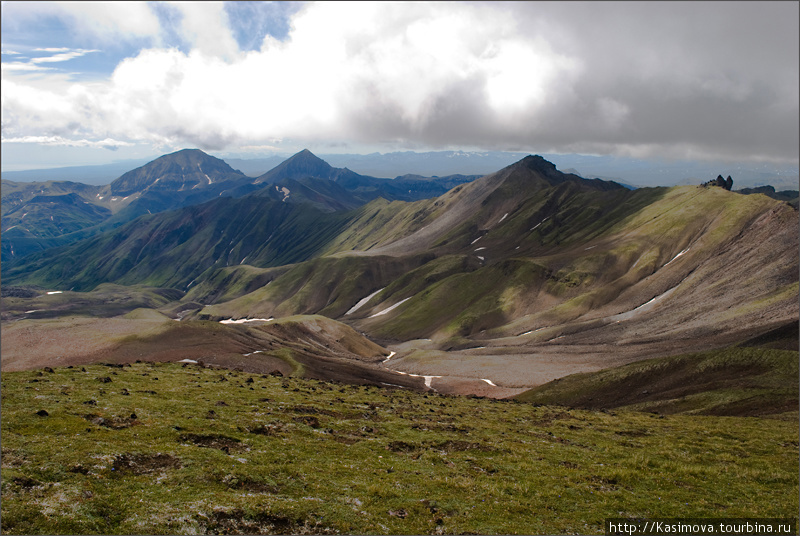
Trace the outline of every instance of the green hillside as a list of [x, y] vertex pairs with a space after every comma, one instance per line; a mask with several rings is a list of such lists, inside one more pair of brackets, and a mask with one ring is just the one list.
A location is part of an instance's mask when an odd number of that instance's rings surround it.
[[571, 375], [538, 387], [517, 396], [517, 400], [531, 403], [597, 409], [609, 409], [616, 408], [672, 414], [677, 413], [715, 415], [766, 415], [798, 411], [798, 352], [760, 348], [728, 348], [700, 353], [645, 360], [596, 372]]
[[462, 397], [453, 397], [261, 375], [189, 365], [144, 363], [121, 366], [92, 366], [3, 373], [2, 532], [7, 534], [314, 533], [403, 534], [477, 533], [482, 534], [598, 534], [606, 518], [701, 517], [795, 517], [798, 509], [798, 422], [769, 419], [595, 412]]

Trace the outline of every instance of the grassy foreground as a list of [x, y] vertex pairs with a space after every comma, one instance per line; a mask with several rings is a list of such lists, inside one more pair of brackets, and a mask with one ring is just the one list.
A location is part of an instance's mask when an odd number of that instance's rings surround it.
[[798, 422], [776, 419], [593, 412], [473, 398], [461, 398], [269, 376], [175, 364], [138, 363], [120, 368], [100, 365], [2, 374], [2, 533], [9, 533], [338, 533], [601, 533], [606, 517], [794, 517], [798, 509]]

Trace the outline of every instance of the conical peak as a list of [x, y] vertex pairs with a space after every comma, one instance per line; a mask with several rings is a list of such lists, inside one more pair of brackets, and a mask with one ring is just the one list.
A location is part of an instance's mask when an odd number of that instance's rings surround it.
[[556, 171], [556, 166], [551, 162], [538, 155], [528, 155], [519, 162], [524, 165], [530, 169], [535, 169], [543, 171]]
[[296, 160], [294, 159], [303, 160], [312, 159], [316, 161], [324, 161], [315, 155], [308, 149], [304, 149], [291, 157], [286, 161]]
[[331, 167], [328, 163], [315, 155], [307, 149], [304, 150], [292, 156], [283, 163], [287, 168], [297, 168], [301, 167], [305, 169], [313, 168], [314, 169], [327, 169]]

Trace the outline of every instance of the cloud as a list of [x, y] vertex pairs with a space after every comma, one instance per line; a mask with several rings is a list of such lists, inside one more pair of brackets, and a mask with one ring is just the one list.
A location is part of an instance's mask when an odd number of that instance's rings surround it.
[[95, 36], [102, 42], [108, 43], [120, 38], [157, 38], [160, 28], [158, 18], [146, 2], [57, 2], [53, 7], [54, 12], [70, 18], [76, 30]]
[[225, 2], [193, 2], [175, 1], [168, 4], [179, 12], [182, 17], [180, 28], [180, 34], [184, 41], [190, 44], [192, 49], [196, 50], [205, 55], [233, 59], [238, 55], [239, 48], [231, 30], [228, 15], [224, 7]]
[[103, 148], [111, 150], [116, 150], [120, 147], [133, 146], [133, 143], [107, 138], [103, 140], [69, 139], [58, 136], [25, 136], [16, 138], [7, 138], [3, 137], [0, 141], [3, 143], [28, 143], [52, 146], [87, 147]]
[[[290, 139], [306, 144], [339, 142], [421, 148], [471, 147], [548, 152], [594, 152], [651, 156], [798, 159], [798, 6], [793, 3], [493, 3], [321, 3], [304, 5], [293, 14], [285, 40], [266, 35], [256, 50], [240, 50], [225, 5], [180, 2], [163, 7], [175, 14], [175, 31], [189, 49], [154, 46], [121, 61], [106, 82], [87, 84], [26, 80], [4, 66], [3, 132], [16, 137], [32, 135], [140, 140], [158, 144], [184, 144], [212, 150], [275, 144], [275, 140]], [[85, 11], [88, 20], [103, 21], [109, 32], [162, 36], [152, 10], [136, 3], [129, 22], [99, 6]], [[67, 9], [77, 15], [80, 2]]]
[[[80, 57], [93, 52], [100, 52], [97, 50], [85, 50], [81, 49], [75, 50], [71, 50], [67, 48], [62, 48], [60, 49], [51, 49], [48, 51], [57, 51], [62, 52], [52, 56], [40, 57], [30, 59], [30, 62], [35, 64], [42, 63], [47, 63], [68, 61], [72, 59]], [[36, 50], [42, 50], [41, 48]]]
[[28, 62], [5, 62], [0, 65], [0, 68], [4, 71], [42, 71], [53, 70], [50, 68], [44, 67]]
[[[72, 34], [96, 43], [115, 44], [120, 40], [139, 39], [157, 39], [160, 31], [159, 21], [148, 2], [103, 2], [85, 1], [81, 2], [2, 2], [4, 26], [34, 28], [44, 19], [55, 18], [69, 25]], [[59, 47], [41, 47], [41, 51], [60, 52]]]

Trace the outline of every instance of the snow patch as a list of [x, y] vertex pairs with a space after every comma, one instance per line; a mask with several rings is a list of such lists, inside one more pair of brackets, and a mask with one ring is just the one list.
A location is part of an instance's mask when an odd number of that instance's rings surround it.
[[286, 203], [286, 199], [290, 196], [290, 191], [288, 188], [284, 187], [280, 187], [280, 189], [276, 184], [275, 188], [279, 193], [283, 193], [284, 195], [283, 199], [281, 200]]
[[687, 247], [687, 248], [676, 255], [673, 259], [666, 263], [663, 267], [665, 267], [675, 260], [683, 255], [687, 252], [688, 252], [690, 248]]
[[550, 218], [548, 217], [544, 219], [539, 223], [529, 230], [531, 231], [535, 230], [538, 227], [548, 219]]
[[475, 252], [486, 249], [486, 247], [482, 247], [478, 248], [474, 250]]
[[498, 224], [505, 220], [508, 215], [508, 213], [505, 213], [503, 217], [498, 221]]
[[656, 297], [630, 311], [612, 316], [610, 319], [618, 322], [629, 319], [637, 314], [648, 310], [657, 303], [669, 296], [676, 289], [678, 285], [675, 286]]
[[484, 257], [480, 256], [476, 256], [479, 260], [484, 261], [485, 259]]
[[482, 236], [479, 236], [479, 237], [472, 241], [470, 245], [473, 245], [474, 244], [482, 238]]
[[221, 320], [219, 323], [226, 324], [240, 324], [254, 322], [268, 322], [273, 320], [272, 316], [271, 318], [267, 319], [259, 318], [246, 318], [234, 320], [233, 318], [225, 320]]
[[344, 315], [349, 315], [355, 312], [369, 301], [373, 297], [383, 290], [385, 287], [374, 292], [368, 296], [362, 299], [358, 302], [349, 310]]
[[592, 249], [596, 247], [596, 245], [592, 246], [585, 248], [585, 250], [587, 250]]
[[195, 364], [199, 362], [198, 361], [189, 359], [184, 359], [177, 362], [180, 363], [191, 363]]
[[246, 357], [255, 354], [262, 353], [266, 352], [263, 350], [258, 350], [250, 353], [244, 354], [242, 355]]
[[496, 387], [498, 386], [491, 381], [492, 380], [481, 378], [481, 380], [487, 383], [492, 386]]
[[425, 382], [425, 386], [429, 388], [429, 389], [433, 389], [431, 385], [433, 377], [434, 378], [440, 378], [443, 376], [424, 376]]
[[392, 351], [383, 361], [383, 363], [385, 363], [389, 361], [396, 353], [397, 352]]
[[414, 296], [403, 299], [399, 302], [398, 303], [371, 316], [368, 318], [373, 318], [379, 316], [384, 315], [390, 312], [404, 303], [412, 298]]
[[48, 295], [59, 294], [63, 293], [63, 291], [48, 291], [46, 294]]
[[431, 382], [432, 384], [432, 379], [437, 378], [441, 378], [444, 376], [428, 375], [421, 375], [408, 373], [401, 371], [395, 371], [394, 372], [402, 375], [406, 375], [412, 377], [420, 377], [424, 378], [425, 386], [430, 389], [437, 391], [431, 387]]
[[519, 336], [523, 336], [531, 334], [542, 330], [546, 328], [542, 327], [535, 330], [528, 331], [519, 335]]

